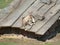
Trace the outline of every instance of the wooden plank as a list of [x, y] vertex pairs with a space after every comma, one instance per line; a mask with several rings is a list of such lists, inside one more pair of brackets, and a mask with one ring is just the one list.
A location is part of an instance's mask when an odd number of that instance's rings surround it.
[[55, 3], [51, 3], [50, 5], [46, 5], [40, 9], [38, 13], [40, 14], [38, 15], [45, 15], [45, 12], [46, 14], [49, 10], [50, 9], [54, 6]]
[[42, 3], [49, 4], [51, 3], [51, 0], [40, 0]]
[[[42, 7], [42, 10], [41, 8], [39, 12], [41, 12], [40, 15], [44, 15], [45, 16], [45, 20], [36, 22], [36, 23], [29, 31], [35, 32], [40, 28], [50, 19], [49, 14], [47, 15], [44, 14], [51, 8], [53, 8], [51, 7], [55, 5], [53, 4], [49, 5], [44, 5], [46, 6]], [[49, 18], [49, 19], [48, 20], [48, 18]]]
[[10, 14], [14, 11], [15, 11], [17, 7], [18, 7], [21, 2], [21, 0], [13, 0], [8, 6], [2, 9], [1, 8], [0, 15], [0, 23], [3, 19], [4, 21], [6, 17], [10, 15], [8, 14]]
[[[33, 28], [30, 30], [28, 31], [36, 32], [46, 24], [51, 18], [52, 17], [56, 14], [59, 9], [58, 10], [57, 6], [55, 6], [49, 11], [48, 12], [45, 17], [46, 17], [45, 20], [39, 22], [39, 21], [35, 24], [34, 28]], [[52, 15], [51, 13], [52, 11]]]
[[60, 0], [57, 0], [57, 3], [55, 4], [59, 5], [60, 4]]
[[26, 11], [19, 19], [13, 26], [14, 27], [21, 27], [22, 25], [22, 18], [25, 16], [29, 15], [28, 11], [29, 12], [33, 11], [31, 12], [36, 11], [44, 5], [45, 4], [40, 3], [39, 0], [38, 0]]
[[55, 16], [50, 19], [50, 21], [48, 21], [48, 23], [44, 25], [41, 29], [38, 29], [40, 30], [35, 33], [37, 34], [44, 35], [47, 30], [57, 21], [59, 16], [60, 16], [60, 11], [59, 13], [55, 15]]
[[4, 20], [1, 22], [0, 21], [0, 26], [10, 26], [17, 20], [19, 16], [21, 16], [22, 13], [26, 10], [27, 10], [27, 8], [36, 0], [25, 0], [22, 5], [19, 6], [17, 10], [16, 10]]

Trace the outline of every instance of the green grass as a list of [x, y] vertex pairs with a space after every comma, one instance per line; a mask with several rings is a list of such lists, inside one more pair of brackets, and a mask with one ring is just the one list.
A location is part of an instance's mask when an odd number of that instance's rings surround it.
[[46, 42], [45, 45], [60, 45], [60, 41], [55, 41], [57, 42]]
[[45, 43], [45, 45], [54, 45], [51, 43], [47, 43], [49, 42]]
[[11, 42], [0, 42], [0, 45], [17, 45], [17, 43]]
[[0, 9], [4, 8], [13, 0], [0, 0]]
[[20, 39], [2, 39], [4, 40], [0, 40], [0, 45], [60, 45], [60, 40], [55, 42], [41, 42], [34, 40], [30, 40], [22, 39], [18, 40]]

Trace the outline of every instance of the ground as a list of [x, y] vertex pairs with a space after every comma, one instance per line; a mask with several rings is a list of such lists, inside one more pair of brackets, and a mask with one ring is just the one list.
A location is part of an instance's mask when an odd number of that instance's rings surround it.
[[0, 9], [1, 9], [7, 6], [12, 0], [0, 0]]
[[55, 37], [51, 39], [46, 41], [46, 42], [35, 40], [37, 39], [26, 38], [26, 37], [19, 39], [10, 39], [12, 38], [8, 39], [1, 39], [0, 41], [0, 45], [60, 45], [60, 34], [57, 34], [56, 37]]

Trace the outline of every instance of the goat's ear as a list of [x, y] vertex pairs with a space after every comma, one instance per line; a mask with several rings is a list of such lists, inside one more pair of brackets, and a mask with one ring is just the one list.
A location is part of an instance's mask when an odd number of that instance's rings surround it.
[[28, 15], [31, 17], [32, 17], [32, 15]]
[[23, 20], [25, 17], [22, 17]]
[[32, 15], [33, 12], [31, 11], [27, 13], [29, 13], [29, 15]]

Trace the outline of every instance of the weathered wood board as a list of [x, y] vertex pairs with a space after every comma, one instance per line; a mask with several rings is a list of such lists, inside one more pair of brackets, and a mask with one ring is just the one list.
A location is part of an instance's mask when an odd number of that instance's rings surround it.
[[[6, 19], [0, 22], [0, 26], [11, 26], [18, 18], [19, 17], [26, 11], [24, 10], [28, 10], [26, 9], [30, 7], [28, 6], [32, 6], [30, 5], [36, 0], [25, 0], [22, 4], [22, 5], [18, 5], [20, 6], [16, 9], [18, 10], [16, 10], [11, 14], [7, 17], [6, 18]], [[24, 3], [25, 4], [23, 4], [23, 3]]]
[[[45, 18], [45, 19], [41, 21], [42, 20], [37, 20], [33, 26], [29, 26], [29, 25], [24, 28], [28, 29], [24, 31], [27, 31], [34, 32], [34, 33], [42, 35], [55, 23], [58, 19], [58, 18], [60, 15], [59, 16], [60, 12], [60, 5], [58, 1], [60, 0], [58, 0], [56, 3], [56, 0], [52, 1], [54, 0], [40, 0], [42, 1], [38, 0], [23, 0], [21, 4], [19, 4], [19, 7], [13, 12], [3, 20], [1, 21], [0, 22], [0, 27], [2, 27], [6, 26], [4, 27], [8, 26], [13, 27], [17, 27], [22, 29], [21, 25], [22, 27], [22, 18], [27, 16], [30, 15], [31, 11], [32, 13], [32, 15], [35, 16], [36, 14], [36, 16], [40, 15], [39, 16], [43, 15]], [[51, 3], [49, 2], [54, 1]], [[47, 3], [49, 4], [44, 4]], [[46, 3], [43, 3], [44, 2]], [[38, 14], [39, 15], [37, 15], [37, 14]]]

